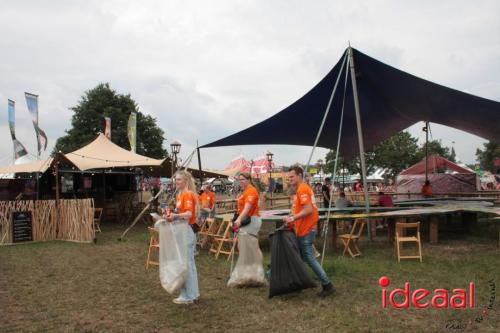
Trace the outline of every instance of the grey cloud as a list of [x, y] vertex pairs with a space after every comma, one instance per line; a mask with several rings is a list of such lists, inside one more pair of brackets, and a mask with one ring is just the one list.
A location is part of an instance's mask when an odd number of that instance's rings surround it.
[[[500, 100], [500, 41], [495, 32], [500, 30], [500, 22], [496, 17], [500, 9], [499, 2], [434, 1], [404, 2], [394, 1], [372, 2], [318, 1], [311, 2], [289, 1], [237, 2], [229, 1], [203, 2], [160, 1], [46, 1], [0, 2], [0, 74], [0, 141], [0, 156], [10, 156], [12, 149], [8, 132], [5, 126], [7, 97], [18, 102], [17, 129], [21, 140], [33, 147], [35, 137], [26, 110], [23, 91], [31, 91], [40, 95], [40, 124], [49, 136], [51, 144], [70, 127], [70, 107], [76, 105], [82, 94], [101, 82], [108, 82], [121, 93], [130, 93], [138, 103], [141, 111], [157, 118], [160, 126], [166, 130], [168, 140], [179, 139], [184, 143], [183, 155], [194, 148], [196, 139], [203, 144], [245, 128], [272, 115], [300, 98], [328, 72], [338, 59], [350, 40], [354, 47], [388, 64], [430, 80], [491, 99]], [[286, 164], [306, 160], [310, 147], [248, 147], [244, 146], [205, 150], [202, 154], [207, 166], [224, 167], [232, 157], [242, 153], [251, 158], [271, 148], [277, 159]], [[448, 142], [455, 141], [455, 148], [461, 159], [468, 162], [474, 159], [474, 151], [484, 140], [461, 132], [436, 126], [434, 135]]]

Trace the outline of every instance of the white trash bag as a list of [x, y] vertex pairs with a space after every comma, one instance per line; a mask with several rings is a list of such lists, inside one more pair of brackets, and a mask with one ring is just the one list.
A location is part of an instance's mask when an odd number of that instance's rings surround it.
[[266, 283], [263, 266], [263, 258], [262, 253], [259, 247], [258, 238], [245, 232], [240, 230], [238, 234], [238, 241], [239, 253], [238, 260], [227, 284], [230, 287], [255, 287], [262, 286]]
[[159, 259], [159, 267], [160, 281], [163, 288], [170, 294], [176, 293], [185, 283], [188, 271], [187, 266], [187, 234], [189, 226], [184, 222], [167, 222], [161, 220], [155, 223], [155, 228], [159, 229], [159, 240], [160, 244]]

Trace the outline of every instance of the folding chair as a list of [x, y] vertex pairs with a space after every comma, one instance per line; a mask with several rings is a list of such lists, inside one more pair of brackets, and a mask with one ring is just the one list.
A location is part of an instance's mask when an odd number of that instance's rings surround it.
[[103, 211], [103, 208], [94, 208], [94, 228], [95, 232], [101, 232], [100, 225], [102, 215]]
[[207, 244], [209, 240], [209, 235], [215, 233], [215, 229], [217, 226], [214, 218], [207, 218], [202, 224], [200, 228], [200, 230], [197, 235], [197, 245], [201, 247], [199, 248], [204, 248]]
[[[413, 223], [396, 223], [395, 238], [396, 254], [399, 263], [401, 259], [420, 259], [420, 262], [422, 262], [421, 244], [420, 231], [420, 222]], [[403, 243], [417, 243], [417, 248], [418, 254], [412, 255], [401, 255], [401, 250]], [[408, 236], [406, 235], [408, 231], [413, 231], [415, 234], [415, 236]], [[401, 248], [399, 247], [401, 243]]]
[[221, 253], [228, 255], [228, 261], [232, 252], [233, 244], [237, 239], [232, 236], [232, 224], [229, 218], [224, 218], [219, 228], [218, 232], [216, 236], [214, 236], [214, 240], [210, 249], [210, 253], [214, 253], [215, 259], [217, 259]]
[[341, 235], [339, 236], [342, 241], [344, 245], [344, 249], [343, 254], [345, 256], [347, 251], [352, 258], [356, 257], [361, 255], [361, 251], [359, 249], [357, 245], [367, 221], [364, 220], [364, 219], [356, 219], [351, 229], [350, 233]]
[[148, 227], [149, 235], [150, 233], [150, 238], [148, 252], [145, 267], [146, 271], [149, 267], [149, 265], [154, 265], [159, 266], [159, 262], [151, 260], [151, 254], [153, 249], [157, 249], [156, 250], [159, 256], [160, 243], [159, 245], [159, 234], [157, 230], [151, 227]]
[[205, 238], [202, 245], [202, 249], [207, 247], [210, 249], [214, 241], [214, 238], [218, 236], [219, 229], [221, 225], [223, 219], [219, 217], [217, 217], [209, 220], [205, 227], [206, 228], [208, 229], [203, 237], [204, 238]]

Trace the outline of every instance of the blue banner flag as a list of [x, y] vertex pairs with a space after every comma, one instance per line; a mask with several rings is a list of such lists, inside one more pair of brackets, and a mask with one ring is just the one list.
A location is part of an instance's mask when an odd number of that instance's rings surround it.
[[32, 120], [36, 135], [37, 139], [38, 149], [38, 155], [40, 155], [42, 148], [46, 151], [48, 141], [45, 133], [38, 125], [38, 96], [36, 95], [25, 92], [25, 96], [27, 104], [28, 109]]
[[14, 147], [14, 159], [17, 159], [23, 156], [28, 154], [27, 151], [20, 141], [16, 139], [15, 134], [15, 102], [11, 100], [8, 100], [8, 116], [9, 126]]

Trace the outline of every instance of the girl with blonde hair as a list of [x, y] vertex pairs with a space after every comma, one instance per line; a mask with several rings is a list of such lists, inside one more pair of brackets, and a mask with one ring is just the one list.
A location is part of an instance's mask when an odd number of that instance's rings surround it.
[[[174, 176], [177, 195], [176, 200], [176, 206], [174, 212], [170, 214], [166, 217], [167, 222], [179, 221], [184, 221], [190, 225], [196, 224], [197, 212], [196, 186], [192, 176], [187, 170], [178, 170]], [[184, 284], [180, 290], [180, 296], [172, 301], [176, 304], [191, 304], [199, 298], [198, 280], [196, 266], [194, 257], [196, 244], [196, 239], [192, 228], [188, 228], [186, 237], [187, 249], [187, 276]]]

